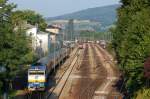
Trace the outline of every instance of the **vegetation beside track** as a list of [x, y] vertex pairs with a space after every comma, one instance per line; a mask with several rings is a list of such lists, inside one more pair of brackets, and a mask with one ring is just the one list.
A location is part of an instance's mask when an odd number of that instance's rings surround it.
[[37, 60], [36, 55], [32, 50], [31, 45], [31, 38], [26, 36], [25, 31], [26, 31], [23, 27], [22, 29], [23, 23], [27, 21], [30, 24], [34, 25], [37, 23], [38, 23], [41, 30], [45, 29], [46, 25], [46, 23], [41, 15], [38, 14], [33, 11], [28, 10], [24, 11], [14, 11], [14, 7], [15, 9], [17, 5], [8, 3], [8, 0], [0, 0], [0, 7], [1, 5], [0, 12], [0, 54], [0, 67], [2, 67], [6, 70], [2, 71], [0, 71], [0, 94], [2, 94], [5, 92], [12, 92], [12, 85], [13, 79], [19, 75], [19, 76], [23, 75], [24, 71], [26, 70], [25, 65], [27, 65], [32, 63]]
[[[146, 60], [149, 57], [150, 53], [150, 48], [149, 44], [150, 40], [150, 22], [149, 17], [150, 19], [150, 12], [149, 14], [150, 8], [150, 1], [148, 0], [121, 0], [122, 4], [120, 8], [118, 10], [118, 20], [116, 24], [116, 28], [112, 29], [113, 35], [113, 47], [115, 50], [116, 55], [118, 60], [119, 66], [123, 72], [124, 73], [125, 81], [126, 81], [125, 86], [127, 90], [128, 96], [133, 99], [136, 99], [139, 94], [147, 95], [147, 92], [141, 90], [147, 90], [148, 87], [149, 89], [149, 84], [147, 87], [146, 82], [148, 79], [144, 77], [144, 71], [143, 73], [145, 59]], [[142, 98], [139, 99], [147, 99], [142, 97]], [[146, 96], [149, 97], [150, 99], [150, 96]]]

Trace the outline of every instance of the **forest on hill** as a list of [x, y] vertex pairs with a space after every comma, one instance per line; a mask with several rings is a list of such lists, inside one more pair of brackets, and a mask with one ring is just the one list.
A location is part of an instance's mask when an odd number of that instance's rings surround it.
[[58, 20], [63, 19], [67, 20], [65, 19], [71, 19], [86, 20], [91, 20], [96, 21], [101, 23], [103, 27], [105, 27], [111, 25], [115, 22], [117, 18], [116, 17], [116, 9], [121, 5], [108, 5], [110, 6], [98, 7], [94, 8], [90, 8], [80, 11], [68, 14], [62, 15], [59, 16], [46, 18], [47, 21]]

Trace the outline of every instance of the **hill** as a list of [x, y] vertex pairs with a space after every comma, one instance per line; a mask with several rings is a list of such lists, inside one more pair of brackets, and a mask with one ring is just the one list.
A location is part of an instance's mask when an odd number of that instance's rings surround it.
[[98, 7], [94, 8], [90, 8], [76, 12], [72, 13], [59, 16], [47, 18], [47, 21], [57, 20], [64, 19], [64, 20], [69, 19], [73, 19], [86, 20], [90, 20], [97, 21], [101, 23], [102, 27], [105, 27], [111, 25], [115, 22], [116, 18], [116, 9], [121, 5], [109, 5], [111, 6]]

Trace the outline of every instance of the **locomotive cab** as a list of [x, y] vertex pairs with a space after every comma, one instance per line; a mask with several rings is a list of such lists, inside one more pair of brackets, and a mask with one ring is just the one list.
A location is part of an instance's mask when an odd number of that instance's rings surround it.
[[31, 66], [29, 70], [28, 71], [28, 90], [32, 91], [36, 91], [34, 90], [39, 91], [44, 91], [45, 90], [46, 78], [46, 66]]

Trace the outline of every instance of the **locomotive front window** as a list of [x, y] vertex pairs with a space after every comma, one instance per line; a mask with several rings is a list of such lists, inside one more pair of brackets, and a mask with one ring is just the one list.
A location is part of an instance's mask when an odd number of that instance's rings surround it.
[[45, 73], [46, 72], [37, 71], [33, 71], [28, 73], [30, 74], [28, 75], [44, 75]]

